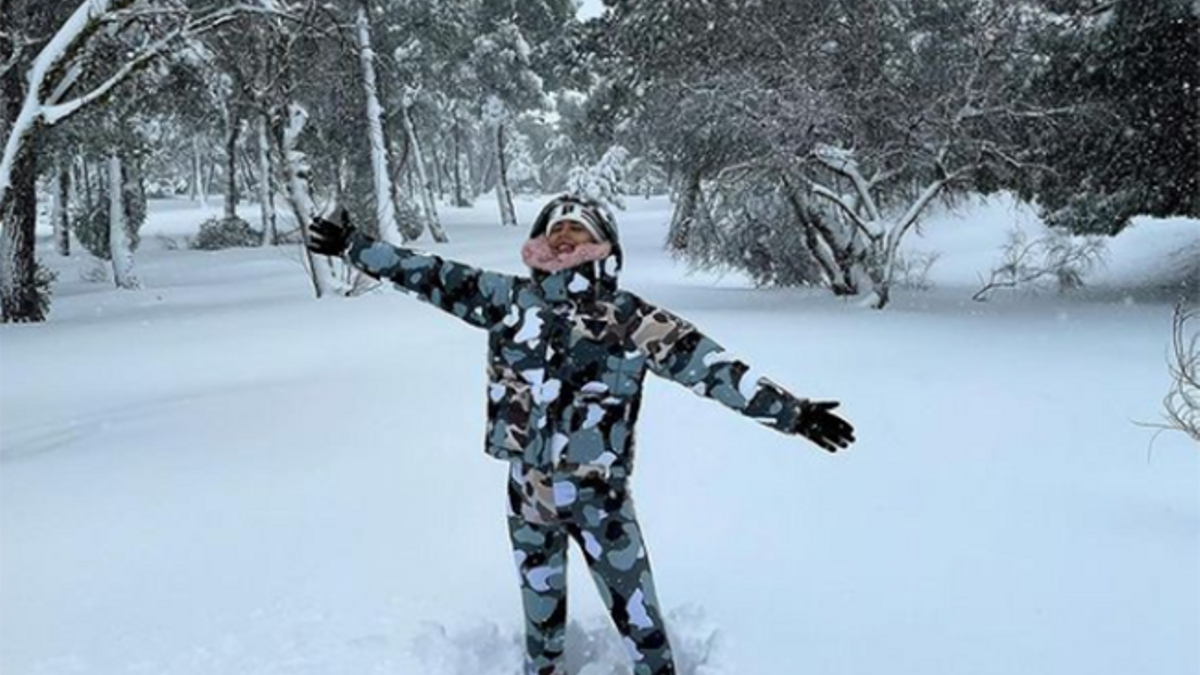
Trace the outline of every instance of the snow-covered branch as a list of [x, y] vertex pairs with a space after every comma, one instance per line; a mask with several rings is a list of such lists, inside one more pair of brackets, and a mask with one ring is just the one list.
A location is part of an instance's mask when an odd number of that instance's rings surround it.
[[106, 80], [86, 94], [62, 103], [45, 105], [41, 106], [40, 113], [41, 120], [48, 125], [56, 124], [88, 105], [106, 96], [132, 73], [146, 65], [149, 61], [160, 55], [164, 49], [183, 34], [183, 29], [176, 30], [142, 48], [134, 58], [127, 62]]
[[[849, 179], [854, 186], [861, 202], [867, 213], [868, 221], [876, 223], [880, 221], [882, 215], [872, 193], [871, 184], [862, 174], [859, 164], [852, 151], [820, 143], [814, 150], [814, 157], [823, 165]], [[882, 233], [872, 232], [877, 235]]]
[[1041, 120], [1054, 117], [1078, 115], [1084, 110], [1081, 106], [1075, 105], [1052, 108], [1040, 109], [1018, 110], [1011, 107], [1004, 106], [985, 108], [978, 108], [968, 104], [963, 106], [955, 115], [953, 119], [956, 123], [976, 118], [993, 117], [1005, 117], [1010, 119]]
[[0, 63], [0, 77], [2, 77], [20, 61], [28, 42], [18, 34], [0, 30], [0, 40], [6, 40], [10, 42], [12, 52], [8, 58]]
[[0, 205], [5, 202], [11, 182], [11, 175], [19, 153], [23, 151], [32, 131], [38, 124], [53, 125], [111, 94], [114, 88], [162, 53], [178, 39], [200, 35], [226, 24], [246, 11], [264, 11], [263, 7], [241, 4], [224, 7], [193, 19], [140, 47], [133, 56], [102, 82], [86, 93], [64, 102], [59, 102], [80, 76], [81, 64], [72, 62], [103, 23], [110, 21], [118, 14], [132, 16], [134, 12], [145, 12], [154, 9], [152, 4], [139, 4], [131, 10], [136, 0], [87, 0], [81, 3], [34, 59], [26, 76], [27, 94], [5, 140], [3, 154], [0, 158]]
[[888, 233], [889, 249], [898, 246], [900, 241], [918, 220], [921, 214], [929, 204], [942, 190], [953, 177], [933, 181], [923, 189], [919, 196], [912, 203], [906, 211], [896, 222]]
[[860, 229], [866, 234], [870, 235], [874, 234], [868, 226], [868, 225], [849, 202], [847, 202], [843, 196], [838, 194], [829, 188], [809, 179], [808, 184], [812, 193], [827, 200], [835, 206]]

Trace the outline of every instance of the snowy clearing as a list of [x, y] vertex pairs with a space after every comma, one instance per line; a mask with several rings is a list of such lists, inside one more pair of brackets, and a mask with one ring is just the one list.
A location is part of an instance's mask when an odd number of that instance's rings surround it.
[[[689, 274], [661, 251], [671, 205], [662, 199], [629, 198], [630, 211], [618, 214], [627, 255], [626, 288], [677, 312], [797, 394], [840, 399], [861, 440], [836, 457], [762, 428], [664, 381], [646, 387], [634, 490], [684, 673], [742, 675], [781, 673], [1004, 675], [1192, 675], [1200, 670], [1200, 453], [1186, 437], [1138, 426], [1160, 420], [1172, 302], [1199, 272], [1200, 230], [1194, 220], [1142, 221], [1109, 243], [1109, 262], [1080, 294], [999, 292], [986, 304], [970, 301], [1011, 227], [1042, 228], [1029, 210], [999, 199], [937, 214], [907, 244], [913, 250], [942, 252], [926, 292], [900, 290], [882, 313], [816, 290], [755, 290], [736, 275]], [[485, 336], [394, 291], [314, 302], [295, 247], [208, 252], [172, 249], [211, 213], [184, 202], [154, 202], [136, 261], [144, 289], [124, 292], [84, 278], [97, 264], [82, 253], [59, 259], [42, 240], [39, 254], [60, 275], [49, 323], [0, 326], [0, 671], [7, 675], [244, 673], [517, 675], [520, 605], [504, 521], [505, 466], [483, 456]], [[451, 244], [435, 248], [440, 255], [517, 273], [524, 229], [500, 229], [493, 201], [482, 196], [474, 209], [442, 209]], [[583, 675], [628, 673], [580, 557], [572, 553], [572, 659], [596, 658]], [[541, 202], [523, 198], [517, 218], [527, 224]]]

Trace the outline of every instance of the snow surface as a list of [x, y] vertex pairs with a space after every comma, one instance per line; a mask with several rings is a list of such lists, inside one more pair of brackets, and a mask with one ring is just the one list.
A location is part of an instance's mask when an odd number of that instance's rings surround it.
[[[928, 292], [898, 291], [893, 305], [879, 313], [815, 290], [753, 290], [740, 275], [690, 274], [660, 250], [671, 208], [666, 200], [633, 198], [620, 218], [627, 254], [626, 287], [689, 318], [764, 373], [803, 395], [840, 399], [861, 440], [838, 456], [768, 430], [667, 382], [649, 382], [641, 421], [635, 493], [681, 662], [688, 675], [789, 673], [967, 675], [1195, 675], [1200, 669], [1200, 453], [1186, 437], [1138, 425], [1161, 420], [1172, 300], [1196, 278], [1200, 231], [1195, 221], [1144, 221], [1111, 242], [1109, 263], [1080, 294], [999, 291], [987, 304], [969, 301], [1011, 227], [1041, 228], [1029, 211], [1000, 198], [936, 214], [907, 245], [910, 250], [942, 252]], [[91, 280], [97, 265], [84, 253], [57, 259], [46, 231], [40, 254], [60, 275], [49, 323], [0, 327], [0, 672], [5, 675], [96, 674], [349, 674], [516, 675], [520, 604], [504, 522], [505, 466], [483, 455], [485, 336], [391, 289], [358, 298], [314, 301], [295, 247], [209, 252], [172, 249], [210, 214], [186, 202], [155, 202], [136, 263], [144, 289], [124, 292]], [[494, 201], [481, 197], [476, 208], [443, 211], [452, 244], [437, 247], [443, 255], [517, 273], [523, 231], [497, 227]], [[580, 559], [573, 552], [571, 658], [588, 675], [628, 673]], [[539, 200], [517, 201], [521, 222], [530, 222]]]

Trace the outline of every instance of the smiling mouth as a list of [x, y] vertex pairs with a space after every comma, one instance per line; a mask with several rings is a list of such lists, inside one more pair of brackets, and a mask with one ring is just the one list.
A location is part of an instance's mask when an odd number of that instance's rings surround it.
[[573, 253], [576, 247], [572, 244], [568, 243], [561, 243], [554, 247], [554, 251], [559, 254], [566, 254]]

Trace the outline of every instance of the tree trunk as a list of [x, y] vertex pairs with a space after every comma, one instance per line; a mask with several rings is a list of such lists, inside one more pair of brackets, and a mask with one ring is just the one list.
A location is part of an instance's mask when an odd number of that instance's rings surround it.
[[219, 167], [219, 161], [215, 159], [211, 159], [207, 163], [206, 170], [204, 174], [204, 178], [202, 192], [202, 206], [208, 207], [207, 195], [212, 194], [212, 187], [216, 179], [216, 175]]
[[687, 250], [691, 228], [696, 217], [701, 194], [701, 176], [699, 171], [695, 170], [688, 173], [668, 231], [667, 247], [670, 252], [680, 253]]
[[[27, 129], [21, 129], [21, 114], [25, 101], [26, 88], [21, 69], [14, 66], [0, 77], [0, 131], [7, 135], [4, 161], [0, 165], [0, 204], [0, 323], [45, 321], [44, 305], [48, 303], [37, 287], [38, 267], [35, 252], [36, 215], [36, 163], [35, 156], [36, 126], [31, 123]], [[10, 57], [9, 40], [3, 38], [0, 42], [0, 62]], [[17, 134], [26, 135], [18, 140]]]
[[83, 199], [85, 204], [89, 207], [97, 202], [93, 193], [93, 182], [91, 174], [91, 163], [87, 157], [81, 157], [79, 161], [79, 170], [84, 188], [84, 194]]
[[502, 225], [515, 227], [517, 224], [513, 202], [507, 179], [507, 167], [505, 155], [506, 149], [504, 125], [501, 121], [496, 124], [497, 174], [496, 193], [500, 209]]
[[[283, 170], [288, 199], [300, 229], [304, 245], [308, 242], [307, 225], [314, 219], [315, 211], [309, 188], [308, 179], [310, 168], [304, 154], [296, 149], [297, 140], [307, 121], [307, 112], [299, 104], [290, 104], [288, 108], [288, 121], [279, 138], [279, 160]], [[317, 298], [330, 294], [333, 278], [332, 268], [326, 256], [314, 256], [306, 246], [302, 246], [302, 253]]]
[[240, 119], [231, 107], [227, 117], [228, 125], [225, 147], [226, 151], [226, 192], [224, 202], [224, 216], [226, 220], [232, 220], [237, 218], [238, 191], [237, 182], [237, 145], [240, 129]]
[[140, 289], [140, 284], [134, 271], [134, 261], [127, 223], [124, 195], [124, 182], [122, 172], [122, 162], [118, 154], [114, 151], [108, 157], [109, 203], [109, 250], [113, 268], [115, 285], [119, 288], [128, 289]]
[[448, 238], [440, 223], [436, 207], [436, 199], [433, 193], [433, 186], [427, 175], [425, 158], [407, 107], [402, 107], [401, 112], [402, 121], [412, 149], [411, 156], [418, 184], [417, 189], [420, 199], [422, 215], [436, 242], [443, 243], [447, 242]]
[[[804, 235], [806, 247], [821, 269], [832, 292], [837, 296], [857, 295], [859, 291], [859, 261], [862, 257], [856, 249], [857, 238], [852, 234], [848, 237], [840, 236], [838, 226], [829, 224], [823, 215], [806, 204], [789, 180], [783, 179], [783, 190]], [[845, 225], [850, 229], [854, 225]]]
[[69, 168], [61, 163], [54, 166], [54, 176], [50, 187], [51, 195], [51, 218], [53, 226], [55, 246], [56, 252], [61, 256], [70, 256], [70, 239], [68, 211], [70, 187], [71, 183]]
[[455, 205], [459, 207], [465, 207], [470, 205], [465, 196], [464, 189], [464, 177], [462, 174], [463, 158], [461, 121], [456, 112], [455, 116], [453, 132], [454, 142], [454, 155], [453, 170], [455, 197]]
[[0, 241], [0, 323], [45, 321], [44, 305], [47, 301], [37, 287], [38, 266], [35, 254], [36, 208], [36, 164], [31, 147], [28, 143], [16, 157], [10, 179], [10, 186], [0, 218], [2, 229]]
[[257, 125], [259, 170], [260, 178], [258, 185], [262, 225], [262, 246], [273, 246], [278, 244], [273, 185], [271, 179], [271, 170], [269, 146], [268, 121], [265, 113], [258, 116]]
[[[396, 218], [396, 210], [393, 194], [393, 185], [390, 179], [387, 139], [383, 125], [383, 110], [380, 100], [371, 39], [367, 0], [362, 0], [357, 12], [356, 31], [366, 104], [367, 129], [370, 142], [375, 203], [375, 221], [379, 231], [367, 233], [388, 241], [395, 241], [400, 234]], [[416, 238], [420, 232], [411, 237], [404, 238]]]
[[432, 165], [434, 168], [432, 175], [433, 182], [432, 189], [437, 200], [445, 200], [444, 179], [444, 165], [439, 150], [442, 145], [442, 138], [437, 138], [431, 147]]
[[257, 175], [257, 170], [253, 161], [248, 152], [243, 151], [238, 153], [238, 162], [240, 166], [241, 186], [240, 184], [239, 194], [248, 196], [254, 192], [259, 183]]
[[192, 163], [191, 200], [198, 201], [201, 206], [207, 206], [207, 200], [206, 187], [204, 178], [203, 163], [201, 147], [201, 140], [198, 134], [192, 137]]

